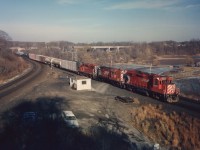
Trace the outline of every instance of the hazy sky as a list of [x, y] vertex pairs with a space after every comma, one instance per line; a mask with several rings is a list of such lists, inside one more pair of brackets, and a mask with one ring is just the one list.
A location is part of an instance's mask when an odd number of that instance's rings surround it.
[[172, 40], [179, 41], [190, 40], [194, 38], [200, 38], [200, 0], [0, 0], [0, 29], [8, 33], [14, 40], [25, 41], [42, 41], [65, 40], [75, 42], [96, 42], [101, 41], [105, 42], [120, 41], [146, 41], [148, 42], [153, 41]]

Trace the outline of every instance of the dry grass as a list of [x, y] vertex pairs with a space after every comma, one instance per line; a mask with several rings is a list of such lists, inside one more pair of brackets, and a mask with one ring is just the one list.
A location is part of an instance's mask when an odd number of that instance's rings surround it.
[[183, 149], [200, 149], [200, 119], [196, 118], [195, 118], [184, 113], [179, 114], [174, 111], [168, 114], [163, 111], [161, 105], [146, 105], [134, 110], [132, 110], [133, 118], [132, 116], [132, 121], [134, 125], [135, 126], [146, 134], [152, 139], [155, 141], [153, 142], [158, 142], [162, 145], [168, 145], [174, 148]]
[[140, 104], [140, 103], [139, 99], [134, 97], [133, 101], [134, 99], [133, 103], [136, 104]]

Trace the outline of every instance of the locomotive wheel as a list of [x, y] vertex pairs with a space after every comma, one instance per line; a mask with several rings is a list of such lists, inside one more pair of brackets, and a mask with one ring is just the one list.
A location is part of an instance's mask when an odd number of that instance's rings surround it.
[[167, 99], [166, 99], [168, 103], [172, 103], [173, 101], [172, 97], [167, 97]]
[[180, 101], [179, 100], [179, 96], [176, 97], [176, 102]]
[[179, 100], [179, 96], [175, 96], [174, 98], [173, 96], [173, 102], [178, 102]]
[[150, 97], [148, 96], [150, 96], [148, 91], [145, 92], [146, 96]]
[[126, 88], [124, 84], [122, 84], [119, 86], [123, 89], [125, 89]]

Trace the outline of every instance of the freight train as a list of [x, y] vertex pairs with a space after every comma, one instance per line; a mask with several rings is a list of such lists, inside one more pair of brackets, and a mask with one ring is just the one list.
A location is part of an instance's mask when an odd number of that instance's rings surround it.
[[65, 60], [51, 57], [42, 55], [33, 54], [29, 53], [29, 58], [36, 61], [47, 64], [73, 72], [79, 75], [87, 76], [87, 77], [104, 82], [106, 82], [118, 87], [133, 91], [139, 93], [161, 100], [166, 101], [170, 103], [177, 102], [179, 101], [179, 97], [180, 91], [173, 82], [173, 78], [170, 76], [166, 76], [154, 73], [146, 68], [144, 67], [136, 68], [122, 69], [118, 67], [102, 66], [101, 66], [94, 64], [82, 63], [75, 61]]

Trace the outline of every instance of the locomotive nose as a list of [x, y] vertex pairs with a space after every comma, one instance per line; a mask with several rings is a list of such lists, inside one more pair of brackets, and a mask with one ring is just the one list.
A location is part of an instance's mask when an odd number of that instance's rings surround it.
[[167, 94], [174, 94], [175, 92], [175, 84], [171, 84], [167, 85]]

